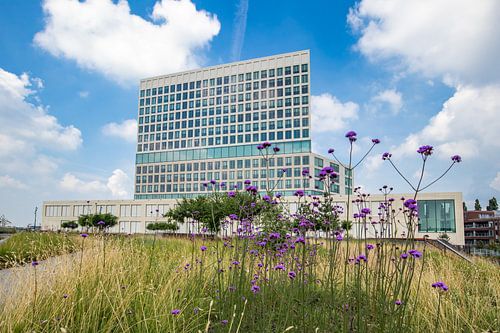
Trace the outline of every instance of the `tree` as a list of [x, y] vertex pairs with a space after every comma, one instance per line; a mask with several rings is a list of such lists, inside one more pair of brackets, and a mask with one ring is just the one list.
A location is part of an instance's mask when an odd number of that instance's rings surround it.
[[474, 206], [476, 211], [480, 211], [481, 210], [481, 206], [479, 200], [477, 199], [475, 199], [475, 206]]
[[61, 225], [62, 228], [71, 229], [76, 229], [78, 227], [78, 223], [75, 221], [64, 221], [66, 222], [62, 222]]
[[498, 206], [497, 199], [494, 197], [492, 197], [489, 201], [486, 209], [489, 211], [494, 211], [498, 210]]
[[[103, 214], [91, 214], [83, 215], [79, 216], [78, 220], [78, 224], [83, 227], [89, 227], [108, 228], [112, 227], [118, 223], [118, 217], [115, 216], [109, 213]], [[100, 220], [104, 222], [104, 225], [99, 224]]]

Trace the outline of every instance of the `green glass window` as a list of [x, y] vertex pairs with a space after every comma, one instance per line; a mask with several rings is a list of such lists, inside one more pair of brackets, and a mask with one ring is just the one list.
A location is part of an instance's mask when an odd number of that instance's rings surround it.
[[418, 200], [419, 218], [418, 232], [455, 232], [456, 230], [454, 200]]

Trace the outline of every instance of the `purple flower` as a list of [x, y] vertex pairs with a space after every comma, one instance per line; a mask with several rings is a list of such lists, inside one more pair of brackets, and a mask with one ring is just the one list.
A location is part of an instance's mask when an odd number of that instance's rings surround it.
[[283, 196], [279, 193], [276, 193], [275, 196], [278, 200], [280, 198]]
[[395, 305], [399, 305], [398, 306], [402, 304], [402, 301], [400, 300], [396, 300], [395, 303]]
[[274, 270], [285, 270], [285, 266], [281, 263], [280, 263], [274, 267]]
[[367, 250], [370, 250], [374, 249], [374, 245], [372, 244], [367, 244], [366, 247]]
[[374, 138], [373, 140], [372, 138], [372, 143], [377, 144], [381, 143], [380, 142], [380, 140], [376, 138]]
[[38, 261], [32, 261], [31, 265], [34, 267], [35, 267], [40, 264], [39, 263]]
[[251, 290], [254, 294], [256, 294], [260, 291], [260, 287], [257, 285], [252, 285]]
[[298, 197], [303, 197], [304, 195], [304, 191], [302, 190], [299, 190], [295, 191], [294, 195]]
[[232, 191], [230, 191], [227, 193], [228, 197], [235, 197], [236, 196], [236, 192]]
[[371, 213], [371, 209], [367, 208], [363, 208], [361, 211], [361, 213], [366, 214], [364, 215], [369, 214]]
[[259, 150], [263, 150], [264, 148], [264, 146], [262, 145], [258, 145], [257, 148]]
[[102, 221], [97, 222], [97, 225], [101, 226], [107, 224], [105, 222], [101, 220]]
[[251, 184], [251, 180], [245, 180], [244, 183], [246, 185], [250, 185]]
[[236, 266], [240, 264], [240, 262], [236, 260], [232, 262], [233, 263], [231, 264]]
[[274, 147], [273, 150], [275, 153], [276, 153], [280, 151], [280, 148], [278, 147]]
[[336, 240], [338, 241], [342, 241], [343, 239], [343, 237], [341, 233], [338, 233], [336, 236]]
[[235, 214], [230, 214], [228, 217], [233, 220], [237, 220], [238, 218], [239, 217]]
[[89, 234], [83, 233], [82, 232], [81, 237], [85, 238], [89, 236], [87, 235]]
[[416, 211], [418, 209], [417, 202], [416, 200], [412, 199], [406, 199], [408, 200], [404, 201], [403, 205], [411, 211]]
[[206, 187], [208, 187], [208, 183], [207, 182], [203, 182], [203, 186]]
[[297, 239], [295, 239], [294, 243], [300, 243], [305, 244], [305, 238], [302, 236], [298, 237]]
[[335, 150], [333, 148], [329, 148], [328, 151], [329, 155], [330, 154], [334, 153]]
[[418, 258], [422, 257], [422, 253], [414, 249], [412, 249], [407, 252], [414, 258]]
[[345, 134], [345, 137], [349, 139], [349, 141], [353, 142], [357, 140], [356, 135], [357, 137], [357, 133], [353, 131], [350, 131]]
[[228, 324], [228, 320], [222, 320], [221, 323], [223, 325], [227, 325]]
[[400, 256], [401, 260], [402, 258], [403, 260], [408, 258], [408, 254], [406, 253], [402, 253]]
[[309, 174], [309, 170], [306, 168], [302, 170], [302, 176], [308, 176]]
[[226, 183], [225, 182], [221, 182], [220, 185], [220, 187], [226, 187]]
[[215, 179], [211, 179], [210, 182], [213, 186], [214, 185], [216, 184], [216, 180]]
[[362, 254], [360, 255], [356, 258], [356, 262], [360, 262], [362, 260], [366, 262], [367, 262], [367, 258], [366, 255]]
[[461, 156], [457, 155], [455, 155], [451, 157], [452, 161], [458, 163], [460, 163], [462, 160]]
[[432, 287], [437, 289], [441, 289], [441, 291], [445, 292], [449, 290], [448, 286], [443, 282], [441, 281], [437, 281], [439, 282], [436, 282], [431, 285]]
[[393, 155], [388, 152], [386, 152], [382, 154], [382, 159], [385, 160], [389, 160], [392, 156]]
[[70, 296], [67, 294], [63, 294], [63, 298], [66, 299]]
[[271, 201], [271, 197], [268, 195], [264, 195], [262, 198], [263, 200], [269, 203]]
[[431, 155], [433, 151], [433, 147], [429, 145], [425, 145], [420, 147], [418, 147], [420, 148], [416, 151], [420, 154], [427, 156]]
[[200, 248], [201, 251], [203, 252], [207, 250], [207, 247], [204, 245], [203, 244]]
[[171, 312], [171, 314], [175, 316], [180, 314], [181, 311], [178, 309], [173, 309]]
[[288, 277], [292, 280], [294, 280], [296, 276], [296, 273], [294, 271], [290, 271], [289, 273], [288, 271]]

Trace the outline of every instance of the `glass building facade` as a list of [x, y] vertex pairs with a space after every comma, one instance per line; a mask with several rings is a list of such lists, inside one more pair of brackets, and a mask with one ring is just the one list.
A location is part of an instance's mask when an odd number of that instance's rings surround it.
[[[156, 77], [141, 80], [139, 94], [135, 189], [135, 199], [155, 199], [189, 197], [210, 191], [202, 184], [213, 179], [227, 184], [228, 188], [243, 187], [244, 180], [249, 179], [264, 192], [267, 186], [283, 193], [302, 188], [312, 194], [321, 194], [323, 184], [303, 177], [301, 172], [304, 168], [318, 173], [322, 165], [329, 164], [339, 171], [342, 179], [331, 189], [340, 194], [351, 189], [352, 178], [344, 179], [344, 173], [336, 163], [311, 152], [310, 123], [310, 56], [307, 50]], [[261, 158], [257, 145], [267, 140], [280, 148], [279, 152], [270, 158], [268, 164]]]
[[419, 223], [418, 230], [420, 233], [445, 232], [456, 232], [455, 211], [455, 204], [454, 200], [418, 200], [419, 218]]

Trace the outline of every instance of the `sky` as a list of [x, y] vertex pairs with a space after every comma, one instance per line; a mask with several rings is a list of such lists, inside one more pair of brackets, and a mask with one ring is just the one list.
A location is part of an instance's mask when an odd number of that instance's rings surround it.
[[93, 199], [125, 199], [133, 197], [133, 189], [138, 85], [140, 78], [309, 48], [311, 55], [312, 132], [313, 151], [324, 154], [333, 147], [341, 160], [347, 158], [348, 143], [344, 135], [349, 130], [356, 130], [355, 161], [370, 147], [372, 137], [382, 141], [355, 171], [355, 185], [375, 194], [382, 185], [390, 185], [401, 194], [411, 189], [380, 155], [390, 151], [394, 162], [412, 183], [417, 181], [421, 160], [416, 151], [420, 145], [434, 145], [434, 153], [427, 163], [424, 184], [430, 183], [451, 165], [451, 155], [459, 154], [463, 159], [440, 181], [426, 191], [461, 191], [470, 209], [477, 197], [485, 208], [488, 198], [500, 196], [500, 15], [500, 2], [496, 0], [434, 0], [288, 1], [128, 0], [34, 0], [30, 1], [0, 1], [0, 213], [17, 225], [33, 224], [35, 206], [41, 207], [44, 200]]

